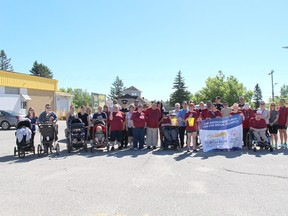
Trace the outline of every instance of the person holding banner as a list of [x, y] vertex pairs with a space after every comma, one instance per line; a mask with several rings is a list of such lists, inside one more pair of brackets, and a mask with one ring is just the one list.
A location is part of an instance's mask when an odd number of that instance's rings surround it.
[[222, 117], [222, 113], [220, 112], [215, 104], [213, 104], [211, 105], [212, 109], [210, 111], [209, 109], [206, 115], [206, 119], [220, 118]]
[[196, 148], [196, 141], [198, 126], [197, 122], [199, 121], [199, 112], [196, 111], [194, 105], [195, 104], [189, 104], [189, 110], [185, 115], [184, 119], [185, 119], [186, 126], [187, 140], [187, 152], [190, 152], [191, 144], [191, 138], [192, 140], [192, 144], [193, 144], [192, 148], [193, 152], [198, 152], [198, 150]]
[[250, 120], [254, 117], [255, 117], [254, 111], [251, 109], [249, 103], [245, 103], [245, 105], [244, 105], [242, 110], [241, 110], [243, 114], [244, 118], [242, 125], [243, 131], [243, 141], [244, 147], [247, 147], [246, 139], [247, 135], [248, 134], [250, 129], [249, 124]]
[[239, 108], [239, 105], [236, 103], [234, 103], [231, 108], [232, 108], [232, 110], [229, 115], [230, 116], [237, 115], [238, 114], [242, 116], [243, 121], [244, 121], [244, 117], [243, 114]]

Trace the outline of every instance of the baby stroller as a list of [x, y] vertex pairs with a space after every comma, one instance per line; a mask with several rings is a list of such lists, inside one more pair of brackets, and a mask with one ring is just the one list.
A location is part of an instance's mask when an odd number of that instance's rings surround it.
[[55, 125], [51, 123], [39, 123], [38, 126], [39, 126], [40, 136], [40, 140], [41, 144], [38, 145], [37, 150], [38, 156], [40, 157], [42, 153], [47, 154], [49, 153], [49, 149], [52, 154], [54, 149], [55, 150], [57, 155], [61, 154], [60, 153], [60, 148], [59, 144], [56, 139], [56, 134]]
[[167, 125], [162, 127], [163, 135], [162, 145], [164, 150], [166, 150], [171, 149], [176, 150], [179, 145], [178, 132], [179, 127], [177, 126], [173, 126]]
[[247, 132], [246, 140], [247, 146], [249, 151], [250, 150], [253, 148], [254, 153], [255, 152], [257, 151], [257, 147], [261, 147], [259, 148], [262, 149], [270, 150], [271, 153], [274, 149], [270, 143], [270, 137], [268, 133], [266, 133], [267, 139], [268, 137], [268, 142], [265, 142], [261, 140], [262, 141], [258, 141], [253, 133], [252, 129], [251, 131], [250, 129], [248, 134]]
[[18, 155], [16, 154], [18, 153], [19, 158], [24, 158], [26, 152], [33, 152], [34, 155], [35, 153], [35, 147], [33, 141], [33, 134], [31, 128], [31, 124], [29, 120], [21, 120], [23, 121], [19, 121], [16, 127], [16, 131], [15, 133], [16, 139], [16, 143], [17, 147], [14, 147], [14, 156]]
[[[107, 138], [108, 137], [107, 135], [108, 131], [106, 125], [107, 124], [103, 121], [101, 120], [97, 120], [97, 119], [93, 121], [93, 136], [92, 134], [93, 141], [91, 145], [91, 153], [93, 152], [94, 148], [98, 149], [101, 148], [105, 148], [105, 146], [108, 152], [109, 150], [109, 144]], [[103, 134], [104, 132], [104, 141], [101, 143], [95, 141], [95, 134], [98, 126], [100, 126], [102, 129]]]
[[69, 124], [69, 129], [67, 135], [67, 140], [66, 138], [67, 144], [67, 150], [69, 154], [73, 149], [73, 148], [78, 149], [83, 148], [87, 153], [87, 145], [85, 141], [85, 130], [84, 132], [85, 127], [81, 119], [77, 118], [75, 118], [71, 120]]

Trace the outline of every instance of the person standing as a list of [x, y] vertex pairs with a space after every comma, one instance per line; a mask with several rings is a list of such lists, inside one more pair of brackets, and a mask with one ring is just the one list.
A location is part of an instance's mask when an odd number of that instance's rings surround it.
[[183, 148], [184, 146], [184, 140], [186, 127], [185, 120], [185, 115], [188, 111], [187, 107], [188, 107], [187, 101], [183, 101], [182, 104], [182, 108], [179, 112], [178, 122], [179, 124], [179, 133], [180, 143], [180, 147]]
[[90, 122], [89, 116], [87, 112], [86, 111], [86, 107], [82, 105], [80, 111], [79, 113], [78, 111], [78, 115], [77, 113], [79, 119], [81, 119], [82, 123], [83, 123], [85, 128], [84, 127], [85, 137], [85, 142], [87, 141], [88, 135], [89, 122]]
[[54, 129], [55, 133], [55, 141], [59, 140], [58, 139], [58, 124], [57, 126], [58, 117], [56, 113], [51, 110], [51, 108], [50, 104], [46, 104], [45, 107], [45, 111], [41, 113], [38, 119], [37, 123], [49, 123], [53, 124]]
[[34, 108], [30, 107], [28, 111], [28, 113], [25, 118], [29, 119], [30, 122], [32, 126], [31, 131], [32, 133], [31, 140], [34, 147], [34, 139], [36, 132], [36, 125], [38, 118], [35, 113], [35, 112]]
[[[138, 148], [140, 150], [144, 148], [144, 140], [146, 124], [146, 119], [145, 114], [141, 111], [143, 110], [143, 106], [141, 105], [139, 105], [137, 111], [134, 111], [131, 117], [133, 130], [133, 145], [135, 152]], [[138, 145], [139, 143], [139, 147]]]
[[287, 134], [288, 116], [288, 108], [285, 104], [285, 100], [284, 99], [280, 99], [280, 106], [278, 108], [279, 114], [278, 123], [278, 127], [280, 135], [281, 148], [287, 148]]
[[198, 150], [196, 148], [196, 142], [198, 126], [197, 123], [199, 119], [199, 113], [195, 111], [195, 109], [194, 104], [190, 103], [189, 106], [189, 110], [185, 115], [184, 120], [185, 118], [187, 137], [187, 152], [190, 152], [191, 144], [191, 140], [192, 142], [192, 148], [193, 152], [198, 152]]
[[[125, 148], [127, 147], [128, 143], [128, 136], [127, 132], [126, 127], [124, 127], [122, 133], [122, 139], [121, 146]], [[122, 109], [119, 110], [124, 114], [124, 125], [126, 125], [126, 115], [128, 112], [129, 111], [127, 107], [127, 102], [129, 101], [125, 100], [122, 100]]]
[[246, 138], [248, 133], [249, 133], [250, 127], [249, 123], [251, 119], [255, 117], [254, 111], [251, 109], [249, 103], [245, 103], [245, 105], [244, 105], [242, 110], [241, 111], [244, 117], [244, 119], [242, 123], [243, 133], [243, 141], [244, 147], [248, 147], [247, 146]]
[[221, 98], [222, 97], [219, 96], [215, 97], [215, 104], [214, 105], [216, 106], [217, 110], [221, 111], [224, 107], [222, 103], [221, 102]]
[[128, 142], [130, 145], [130, 149], [133, 150], [133, 142], [132, 144], [133, 132], [132, 121], [131, 119], [132, 115], [135, 110], [134, 106], [135, 105], [131, 104], [129, 106], [129, 112], [127, 112], [125, 122], [125, 126], [127, 133], [128, 138]]
[[228, 106], [228, 102], [224, 102], [223, 105], [223, 107], [221, 111], [222, 115], [222, 117], [226, 117], [230, 115], [231, 109], [232, 111], [231, 107]]
[[267, 129], [268, 131], [269, 123], [270, 114], [269, 116], [270, 113], [269, 112], [265, 107], [265, 103], [266, 102], [262, 101], [260, 102], [260, 106], [258, 110], [261, 110], [262, 114], [262, 118], [265, 120], [267, 127]]
[[278, 123], [279, 113], [277, 109], [276, 111], [276, 106], [275, 102], [271, 102], [270, 105], [270, 110], [269, 127], [268, 125], [269, 132], [271, 136], [271, 139], [270, 139], [272, 147], [274, 144], [275, 149], [278, 149], [277, 142], [278, 144]]
[[114, 150], [114, 145], [117, 144], [118, 144], [118, 149], [122, 149], [123, 147], [121, 146], [122, 138], [122, 133], [124, 126], [124, 114], [120, 111], [119, 110], [119, 106], [118, 104], [114, 104], [113, 108], [113, 112], [111, 112], [109, 117], [108, 121], [110, 124], [110, 140], [112, 144], [111, 152], [112, 151]]
[[244, 97], [242, 96], [240, 96], [239, 99], [238, 107], [241, 109], [244, 107], [245, 103]]
[[151, 149], [151, 145], [155, 150], [157, 148], [158, 138], [158, 124], [159, 120], [161, 117], [161, 112], [158, 107], [157, 109], [157, 105], [156, 101], [153, 101], [152, 103], [152, 107], [148, 108], [145, 113], [146, 120], [147, 124], [147, 140], [146, 138], [147, 145], [147, 149]]
[[222, 113], [218, 110], [216, 105], [214, 104], [211, 105], [211, 110], [208, 111], [206, 115], [206, 119], [222, 118], [220, 117], [222, 117]]

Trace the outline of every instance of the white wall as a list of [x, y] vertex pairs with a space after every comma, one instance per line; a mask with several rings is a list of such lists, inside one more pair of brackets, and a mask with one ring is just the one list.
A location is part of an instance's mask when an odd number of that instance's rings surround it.
[[0, 86], [0, 94], [5, 94], [5, 87], [4, 86]]
[[10, 110], [15, 112], [20, 113], [21, 109], [21, 106], [20, 95], [4, 94], [0, 94], [0, 109], [5, 110]]

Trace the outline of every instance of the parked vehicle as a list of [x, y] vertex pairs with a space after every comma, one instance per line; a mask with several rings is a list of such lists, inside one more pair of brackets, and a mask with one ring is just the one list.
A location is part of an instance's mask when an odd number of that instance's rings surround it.
[[0, 126], [2, 129], [3, 130], [7, 130], [11, 128], [9, 127], [16, 127], [19, 121], [24, 119], [25, 117], [25, 116], [15, 112], [7, 110], [0, 110]]

